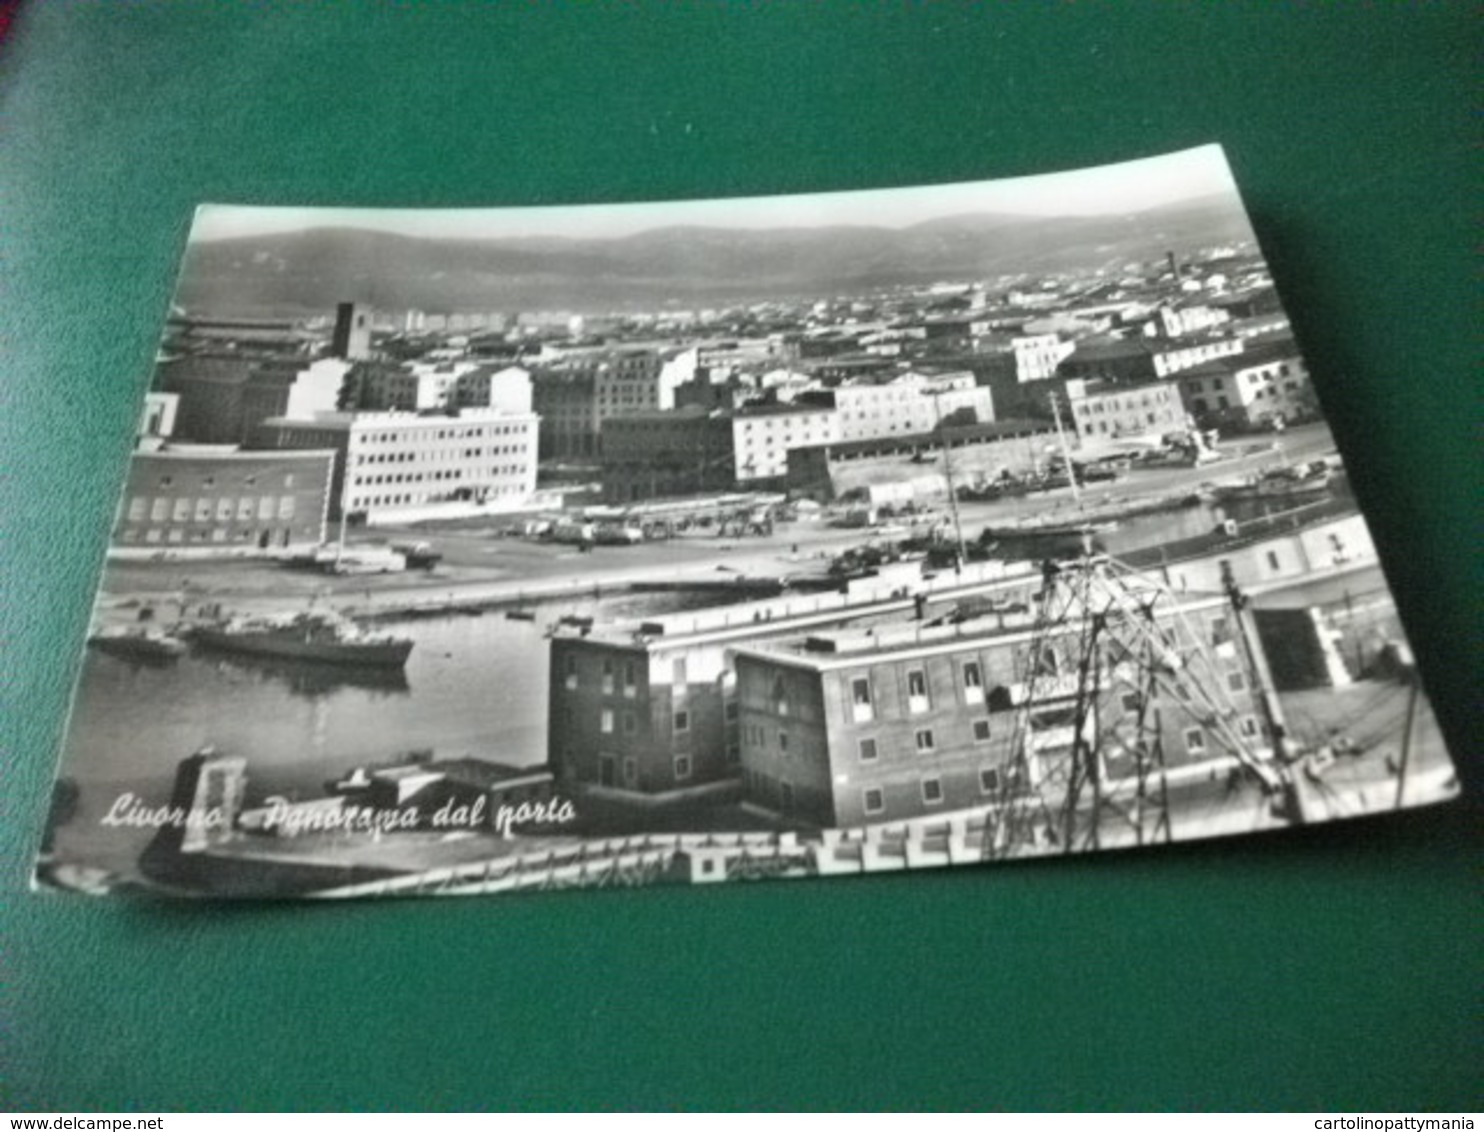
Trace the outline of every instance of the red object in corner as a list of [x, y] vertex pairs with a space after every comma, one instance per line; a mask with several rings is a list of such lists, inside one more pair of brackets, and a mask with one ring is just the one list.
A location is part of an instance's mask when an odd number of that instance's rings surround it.
[[9, 29], [14, 15], [20, 4], [20, 0], [0, 0], [0, 42], [3, 42]]

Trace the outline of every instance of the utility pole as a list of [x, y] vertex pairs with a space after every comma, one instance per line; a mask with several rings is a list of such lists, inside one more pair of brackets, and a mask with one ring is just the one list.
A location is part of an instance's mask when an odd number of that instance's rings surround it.
[[943, 432], [940, 397], [944, 391], [939, 390], [929, 393], [933, 400], [935, 411], [935, 429], [938, 433], [944, 461], [944, 471], [947, 488], [950, 513], [954, 527], [956, 546], [955, 573], [961, 573], [963, 565], [967, 558], [952, 470], [951, 448]]
[[1080, 509], [1081, 504], [1079, 487], [1075, 470], [1064, 433], [1057, 394], [1053, 392], [1050, 396], [1058, 438], [1070, 484], [1074, 504]]

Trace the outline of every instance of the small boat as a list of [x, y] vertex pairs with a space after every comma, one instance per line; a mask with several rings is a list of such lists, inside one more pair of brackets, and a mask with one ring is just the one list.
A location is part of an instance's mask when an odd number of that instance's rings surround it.
[[512, 609], [506, 611], [505, 618], [509, 620], [532, 621], [536, 620], [536, 614], [534, 611], [521, 609]]
[[192, 641], [203, 646], [229, 652], [348, 665], [400, 667], [405, 664], [415, 642], [388, 634], [367, 632], [345, 617], [322, 612], [311, 612], [282, 617], [238, 618], [216, 623], [198, 625], [191, 630]]
[[185, 652], [187, 647], [184, 641], [165, 630], [132, 626], [102, 629], [88, 639], [88, 643], [101, 651], [128, 659], [162, 662], [173, 661]]
[[1329, 492], [1331, 478], [1328, 470], [1321, 464], [1304, 468], [1284, 467], [1271, 470], [1241, 482], [1214, 485], [1210, 490], [1211, 497], [1218, 502], [1238, 500], [1268, 499], [1291, 500], [1321, 496]]

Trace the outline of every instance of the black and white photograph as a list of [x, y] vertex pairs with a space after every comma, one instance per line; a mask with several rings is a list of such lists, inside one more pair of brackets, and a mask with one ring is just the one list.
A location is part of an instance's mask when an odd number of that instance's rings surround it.
[[1459, 786], [1342, 457], [1221, 148], [1206, 147], [1099, 168], [1008, 180], [825, 194], [612, 205], [416, 210], [202, 205], [195, 214], [117, 511], [36, 875], [39, 884], [85, 892], [221, 898], [445, 895], [829, 876], [999, 862], [1277, 830], [1437, 803]]

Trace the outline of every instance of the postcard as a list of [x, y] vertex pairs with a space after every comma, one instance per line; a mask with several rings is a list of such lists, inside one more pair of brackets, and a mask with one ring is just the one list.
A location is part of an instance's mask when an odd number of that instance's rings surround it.
[[1219, 146], [1100, 168], [1010, 180], [831, 194], [597, 206], [418, 211], [204, 206], [197, 211], [138, 427], [36, 875], [48, 887], [216, 898], [450, 894], [834, 875], [973, 864], [1264, 831], [1436, 803], [1459, 786], [1307, 367]]

